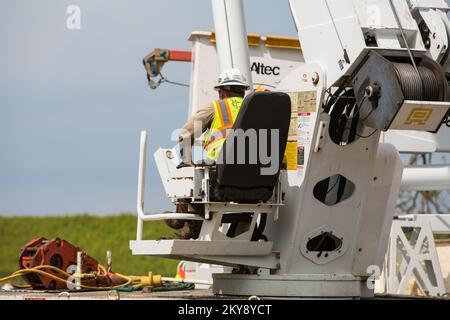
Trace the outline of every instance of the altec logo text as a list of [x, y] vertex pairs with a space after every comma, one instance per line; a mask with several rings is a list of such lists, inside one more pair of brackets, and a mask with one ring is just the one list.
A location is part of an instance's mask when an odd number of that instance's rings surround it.
[[255, 72], [260, 75], [274, 75], [276, 76], [280, 75], [280, 67], [276, 66], [272, 67], [273, 66], [267, 66], [262, 63], [256, 62], [254, 62], [251, 67], [251, 71], [254, 72]]

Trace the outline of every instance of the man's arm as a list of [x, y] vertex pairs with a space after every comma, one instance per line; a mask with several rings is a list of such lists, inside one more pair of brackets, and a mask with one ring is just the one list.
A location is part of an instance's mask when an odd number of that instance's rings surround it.
[[192, 147], [196, 139], [200, 137], [206, 129], [210, 127], [214, 117], [214, 108], [211, 103], [209, 106], [199, 109], [186, 123], [182, 128], [179, 135], [179, 139], [181, 150], [182, 162], [186, 164], [192, 163]]

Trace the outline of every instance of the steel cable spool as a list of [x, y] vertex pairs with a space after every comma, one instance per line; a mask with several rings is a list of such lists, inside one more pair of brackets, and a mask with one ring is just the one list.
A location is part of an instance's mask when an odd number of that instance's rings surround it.
[[416, 70], [413, 65], [406, 63], [393, 63], [394, 68], [398, 77], [406, 100], [425, 101], [439, 101], [440, 92], [439, 91], [438, 81], [434, 73], [428, 68], [420, 66], [418, 68], [419, 74]]
[[429, 101], [435, 101], [439, 100], [439, 91], [438, 82], [435, 75], [430, 69], [423, 67], [418, 66], [418, 69], [423, 82], [424, 92], [424, 100]]

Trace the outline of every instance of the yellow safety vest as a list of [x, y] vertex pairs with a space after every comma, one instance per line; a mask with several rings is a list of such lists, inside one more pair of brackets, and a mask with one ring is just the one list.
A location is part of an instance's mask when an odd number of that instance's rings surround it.
[[208, 158], [212, 160], [217, 160], [227, 136], [226, 131], [232, 128], [241, 107], [243, 100], [242, 98], [235, 97], [222, 100], [217, 100], [213, 102], [215, 114], [211, 126], [205, 136], [204, 143], [204, 149], [206, 150]]

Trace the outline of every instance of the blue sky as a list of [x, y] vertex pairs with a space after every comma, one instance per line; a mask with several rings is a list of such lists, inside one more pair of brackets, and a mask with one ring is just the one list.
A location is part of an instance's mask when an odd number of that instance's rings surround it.
[[[69, 214], [87, 212], [98, 214], [110, 214], [135, 211], [139, 136], [140, 130], [148, 130], [150, 137], [149, 155], [159, 146], [173, 146], [170, 137], [173, 130], [180, 127], [187, 118], [189, 93], [186, 88], [164, 85], [154, 92], [148, 88], [141, 58], [156, 47], [175, 49], [191, 49], [187, 37], [192, 30], [213, 30], [212, 10], [210, 0], [175, 1], [137, 0], [1, 0], [0, 8], [0, 214], [14, 215]], [[295, 36], [296, 32], [288, 7], [288, 1], [244, 0], [248, 33]], [[165, 198], [161, 183], [154, 164], [150, 157], [146, 203], [148, 211], [171, 210], [171, 205]], [[165, 75], [175, 81], [189, 83], [189, 64], [172, 63], [165, 66]], [[68, 5], [78, 5], [81, 9], [81, 30], [69, 30], [66, 26]]]
[[[170, 134], [187, 120], [189, 92], [187, 88], [164, 85], [154, 92], [148, 88], [141, 61], [143, 56], [157, 47], [163, 48], [189, 50], [188, 34], [194, 30], [213, 30], [211, 0], [162, 0], [0, 0], [0, 215], [53, 215], [83, 213], [108, 214], [135, 211], [139, 136], [141, 130], [148, 130], [150, 137], [149, 156], [160, 146], [171, 147]], [[260, 0], [244, 0], [248, 33], [297, 36], [288, 5], [288, 1]], [[166, 198], [151, 155], [148, 169], [146, 203], [147, 211], [171, 210], [172, 206]], [[189, 83], [189, 65], [175, 62], [166, 65], [164, 74], [172, 80]], [[67, 15], [66, 10], [69, 5], [78, 5], [81, 9], [81, 30], [69, 30], [66, 26]]]

